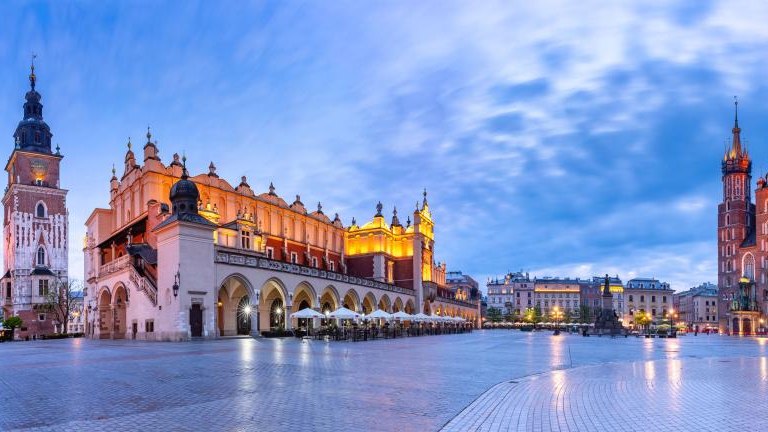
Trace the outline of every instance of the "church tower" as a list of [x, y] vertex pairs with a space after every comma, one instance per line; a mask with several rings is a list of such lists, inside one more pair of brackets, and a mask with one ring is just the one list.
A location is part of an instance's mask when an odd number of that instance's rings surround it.
[[3, 199], [4, 213], [4, 275], [1, 280], [3, 313], [5, 317], [17, 315], [24, 321], [20, 332], [17, 328], [16, 336], [23, 338], [52, 333], [67, 323], [53, 323], [53, 317], [38, 306], [45, 304], [47, 295], [61, 282], [66, 282], [68, 277], [68, 212], [66, 208], [66, 198], [67, 190], [61, 189], [59, 180], [61, 156], [57, 145], [55, 153], [51, 149], [52, 133], [43, 118], [43, 107], [40, 94], [36, 90], [36, 77], [33, 62], [29, 77], [30, 89], [25, 96], [23, 117], [14, 133], [14, 147], [5, 168], [8, 174], [7, 185]]
[[[743, 247], [748, 247], [754, 245], [755, 227], [755, 207], [751, 199], [751, 176], [752, 164], [751, 159], [746, 149], [742, 147], [740, 134], [741, 130], [738, 123], [738, 102], [735, 101], [735, 114], [731, 147], [725, 153], [721, 164], [723, 192], [723, 201], [718, 207], [718, 284], [722, 296], [730, 297], [730, 293], [735, 290], [741, 277], [746, 276], [754, 281], [754, 263], [750, 267], [750, 275], [742, 274], [741, 252]], [[721, 307], [721, 316], [727, 311]]]

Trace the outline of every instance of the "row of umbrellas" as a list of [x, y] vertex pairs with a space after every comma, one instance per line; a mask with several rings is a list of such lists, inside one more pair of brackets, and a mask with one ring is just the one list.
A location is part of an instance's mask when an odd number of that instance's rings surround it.
[[377, 319], [422, 322], [465, 322], [463, 318], [458, 317], [436, 316], [420, 313], [413, 315], [406, 313], [402, 311], [391, 314], [385, 311], [378, 309], [369, 314], [362, 314], [343, 307], [340, 308], [325, 315], [310, 308], [306, 308], [291, 314], [292, 318], [308, 319], [315, 318], [354, 319]]

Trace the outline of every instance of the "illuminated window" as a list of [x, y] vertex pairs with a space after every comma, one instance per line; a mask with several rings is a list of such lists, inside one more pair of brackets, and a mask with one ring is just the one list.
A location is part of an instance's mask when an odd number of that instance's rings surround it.
[[250, 250], [251, 248], [251, 239], [250, 232], [245, 230], [244, 230], [242, 231], [241, 232], [241, 248], [244, 249]]

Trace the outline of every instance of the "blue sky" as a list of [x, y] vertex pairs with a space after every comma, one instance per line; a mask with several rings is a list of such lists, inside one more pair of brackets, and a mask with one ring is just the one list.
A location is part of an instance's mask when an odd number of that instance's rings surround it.
[[266, 190], [270, 180], [288, 200], [298, 193], [306, 204], [322, 201], [326, 212], [339, 212], [345, 224], [370, 218], [379, 199], [389, 214], [394, 204], [404, 213], [410, 212], [426, 186], [437, 225], [437, 257], [455, 270], [462, 270], [481, 280], [522, 268], [538, 275], [587, 276], [609, 272], [625, 277], [654, 276], [668, 281], [678, 290], [716, 277], [715, 207], [721, 196], [719, 162], [733, 122], [732, 96], [739, 94], [743, 135], [754, 157], [755, 175], [768, 169], [767, 136], [768, 4], [761, 2], [665, 2], [665, 6], [638, 6], [622, 2], [295, 1], [291, 2], [8, 2], [0, 4], [4, 20], [0, 45], [0, 131], [6, 131], [5, 148], [9, 155], [26, 88], [30, 53], [37, 53], [38, 90], [42, 93], [46, 119], [65, 155], [62, 185], [69, 189], [71, 273], [81, 278], [83, 223], [94, 207], [107, 205], [111, 164], [121, 167], [129, 135], [140, 144], [149, 123], [166, 163], [174, 152], [186, 152], [193, 172], [202, 172], [213, 159], [221, 175], [236, 184], [243, 174], [256, 191]]

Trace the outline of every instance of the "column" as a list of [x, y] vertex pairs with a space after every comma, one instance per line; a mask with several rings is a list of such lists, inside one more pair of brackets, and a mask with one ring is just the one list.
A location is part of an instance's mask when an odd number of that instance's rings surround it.
[[291, 305], [286, 305], [285, 307], [284, 314], [285, 314], [284, 318], [285, 326], [285, 330], [287, 331], [292, 329], [292, 324], [290, 316], [291, 311], [292, 307]]

